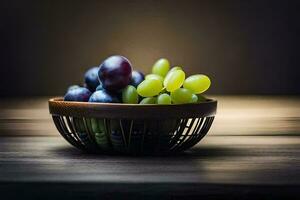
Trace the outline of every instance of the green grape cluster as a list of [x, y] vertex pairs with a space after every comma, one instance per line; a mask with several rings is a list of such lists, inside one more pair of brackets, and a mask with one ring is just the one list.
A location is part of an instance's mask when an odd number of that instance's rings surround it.
[[138, 85], [136, 89], [132, 86], [129, 86], [124, 89], [122, 93], [122, 99], [124, 103], [154, 104], [176, 104], [193, 103], [202, 102], [206, 100], [204, 96], [200, 95], [204, 92], [210, 87], [211, 82], [208, 76], [201, 74], [197, 74], [186, 77], [186, 75], [181, 66], [175, 66], [171, 68], [170, 63], [167, 59], [162, 58], [155, 62], [152, 68], [152, 73], [145, 76], [145, 80], [144, 80]]

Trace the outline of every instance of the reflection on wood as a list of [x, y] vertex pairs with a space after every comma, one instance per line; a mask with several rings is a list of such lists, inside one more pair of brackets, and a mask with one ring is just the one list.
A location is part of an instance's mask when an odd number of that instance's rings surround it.
[[214, 125], [210, 131], [211, 134], [230, 135], [300, 135], [300, 97], [278, 97], [274, 96], [262, 97], [238, 97], [231, 96], [225, 97], [222, 96], [217, 98], [220, 99], [218, 106], [218, 113], [215, 119]]
[[60, 137], [2, 137], [0, 140], [0, 182], [7, 181], [37, 181], [46, 182], [50, 181], [61, 182], [99, 182], [106, 183], [110, 182], [123, 183], [194, 183], [217, 184], [241, 184], [282, 185], [289, 184], [300, 185], [300, 136], [279, 136], [275, 137], [265, 136], [208, 136], [199, 144], [191, 150], [177, 156], [163, 157], [130, 157], [87, 154], [71, 146]]

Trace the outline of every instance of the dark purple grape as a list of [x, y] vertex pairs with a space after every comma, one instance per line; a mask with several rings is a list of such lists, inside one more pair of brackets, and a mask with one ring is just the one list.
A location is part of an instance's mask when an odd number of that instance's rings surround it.
[[85, 78], [85, 83], [88, 89], [93, 92], [94, 91], [95, 91], [100, 82], [98, 76], [99, 67], [97, 66], [98, 67], [93, 67], [86, 71], [84, 78]]
[[116, 55], [108, 58], [101, 64], [99, 70], [98, 74], [99, 78], [102, 83], [104, 88], [110, 91], [117, 91], [124, 88], [130, 83], [132, 70], [131, 64], [128, 59], [122, 56]]
[[67, 92], [64, 97], [64, 100], [67, 101], [72, 101], [87, 102], [89, 99], [92, 93], [86, 88], [82, 87], [76, 87], [78, 88], [74, 88], [68, 91]]
[[116, 95], [105, 90], [99, 90], [95, 92], [90, 96], [89, 101], [89, 102], [93, 102], [110, 103], [118, 103], [120, 102]]
[[130, 85], [133, 85], [136, 89], [137, 87], [144, 79], [144, 74], [138, 71], [132, 71], [132, 77], [130, 83]]

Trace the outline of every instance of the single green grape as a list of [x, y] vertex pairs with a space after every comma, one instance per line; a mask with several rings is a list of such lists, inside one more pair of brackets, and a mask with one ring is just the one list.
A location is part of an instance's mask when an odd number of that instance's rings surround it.
[[149, 80], [145, 80], [138, 85], [137, 91], [140, 96], [145, 97], [150, 97], [158, 95], [161, 91], [163, 87], [162, 86], [162, 82], [160, 80], [154, 79], [147, 79]]
[[153, 74], [157, 74], [163, 77], [165, 77], [168, 72], [170, 68], [170, 64], [168, 60], [164, 58], [160, 58], [162, 59], [157, 60], [153, 66], [152, 68], [152, 72]]
[[192, 100], [193, 93], [189, 90], [184, 88], [178, 88], [178, 89], [172, 92], [171, 93], [171, 98], [173, 103], [177, 104], [186, 103], [190, 103]]
[[208, 76], [201, 74], [197, 74], [195, 75], [189, 76], [184, 82], [183, 87], [190, 90], [195, 94], [199, 94], [204, 92], [210, 87], [211, 83], [211, 82]]
[[181, 87], [185, 79], [185, 73], [181, 70], [175, 70], [168, 73], [164, 80], [164, 87], [165, 87], [167, 91], [171, 92], [176, 90], [177, 89]]
[[182, 70], [182, 68], [178, 66], [174, 66], [176, 67], [172, 67], [169, 71], [169, 72], [177, 70]]
[[171, 98], [168, 94], [164, 93], [165, 94], [160, 94], [157, 98], [157, 104], [171, 104]]
[[198, 102], [198, 96], [196, 94], [192, 94], [192, 96], [191, 103], [195, 103]]
[[149, 74], [145, 76], [145, 78], [146, 80], [151, 79], [156, 79], [161, 81], [162, 83], [164, 79], [162, 76], [155, 74]]
[[183, 71], [181, 67], [177, 66], [173, 67], [168, 71], [168, 72], [166, 76], [167, 77], [169, 73], [177, 70], [182, 70]]
[[155, 97], [145, 97], [147, 98], [143, 98], [139, 104], [156, 104], [157, 98]]
[[122, 90], [122, 101], [123, 103], [136, 104], [138, 103], [139, 97], [137, 91], [135, 87], [131, 85], [128, 85], [127, 87]]

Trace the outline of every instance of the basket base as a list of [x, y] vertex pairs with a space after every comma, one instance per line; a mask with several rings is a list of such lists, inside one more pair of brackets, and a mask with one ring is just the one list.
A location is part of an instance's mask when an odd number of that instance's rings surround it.
[[156, 120], [113, 119], [93, 118], [87, 118], [53, 115], [54, 122], [61, 135], [72, 145], [84, 151], [95, 154], [120, 155], [169, 155], [184, 151], [190, 148], [199, 142], [207, 133], [215, 117], [209, 117], [178, 119]]

